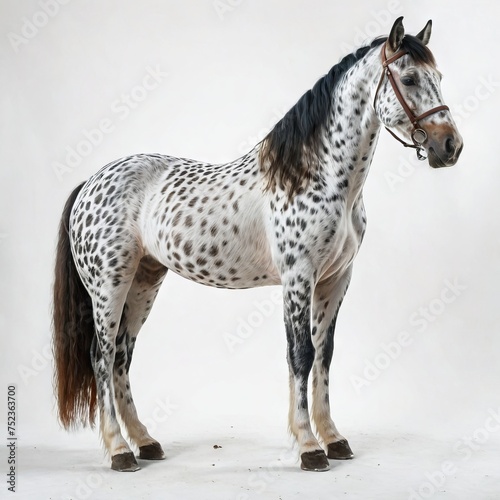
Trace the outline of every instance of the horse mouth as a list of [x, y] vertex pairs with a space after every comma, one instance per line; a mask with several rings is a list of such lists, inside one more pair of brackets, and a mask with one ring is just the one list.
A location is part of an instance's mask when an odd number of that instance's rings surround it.
[[452, 157], [445, 161], [438, 156], [431, 146], [428, 150], [428, 159], [429, 165], [433, 168], [438, 168], [449, 167], [454, 166], [458, 159], [458, 155]]

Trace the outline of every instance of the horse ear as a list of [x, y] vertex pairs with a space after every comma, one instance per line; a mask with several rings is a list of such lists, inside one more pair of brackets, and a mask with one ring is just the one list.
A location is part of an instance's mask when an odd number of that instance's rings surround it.
[[401, 16], [395, 21], [388, 38], [388, 42], [389, 46], [393, 53], [396, 53], [400, 47], [404, 36], [403, 16]]
[[426, 25], [421, 32], [420, 32], [415, 36], [420, 40], [421, 40], [424, 45], [427, 45], [430, 39], [432, 28], [432, 20], [429, 20]]

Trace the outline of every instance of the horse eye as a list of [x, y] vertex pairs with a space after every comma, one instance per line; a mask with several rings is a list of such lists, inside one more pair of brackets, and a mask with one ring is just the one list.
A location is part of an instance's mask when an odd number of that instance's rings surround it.
[[412, 78], [414, 77], [405, 76], [407, 77], [402, 77], [401, 80], [402, 84], [406, 86], [411, 86], [415, 85], [415, 80]]

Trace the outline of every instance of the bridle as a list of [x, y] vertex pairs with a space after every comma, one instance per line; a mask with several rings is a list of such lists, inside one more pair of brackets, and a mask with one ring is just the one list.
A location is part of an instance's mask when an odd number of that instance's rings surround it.
[[394, 77], [389, 67], [389, 65], [408, 53], [406, 50], [400, 50], [391, 57], [387, 59], [386, 54], [386, 47], [387, 41], [382, 46], [381, 54], [383, 69], [380, 80], [375, 93], [373, 105], [375, 110], [377, 95], [386, 75], [396, 96], [413, 126], [411, 137], [414, 144], [410, 144], [401, 139], [393, 132], [389, 128], [385, 127], [388, 132], [397, 140], [406, 147], [415, 148], [418, 160], [425, 160], [426, 156], [421, 153], [425, 150], [422, 146], [427, 139], [427, 134], [418, 122], [430, 115], [440, 111], [449, 110], [449, 106], [443, 105], [435, 107], [416, 117], [406, 102], [397, 85]]

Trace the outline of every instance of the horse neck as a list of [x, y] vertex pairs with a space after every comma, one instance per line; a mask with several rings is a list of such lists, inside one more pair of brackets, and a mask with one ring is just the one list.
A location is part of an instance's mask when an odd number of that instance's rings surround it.
[[348, 182], [334, 183], [338, 191], [342, 184], [347, 192], [344, 197], [350, 204], [354, 204], [360, 195], [372, 160], [381, 126], [372, 105], [372, 97], [380, 74], [382, 70], [378, 55], [379, 51], [375, 49], [369, 52], [349, 69], [336, 86], [332, 97], [333, 101], [332, 110], [325, 133], [325, 141], [330, 152], [324, 166], [324, 170], [334, 179], [344, 178]]

